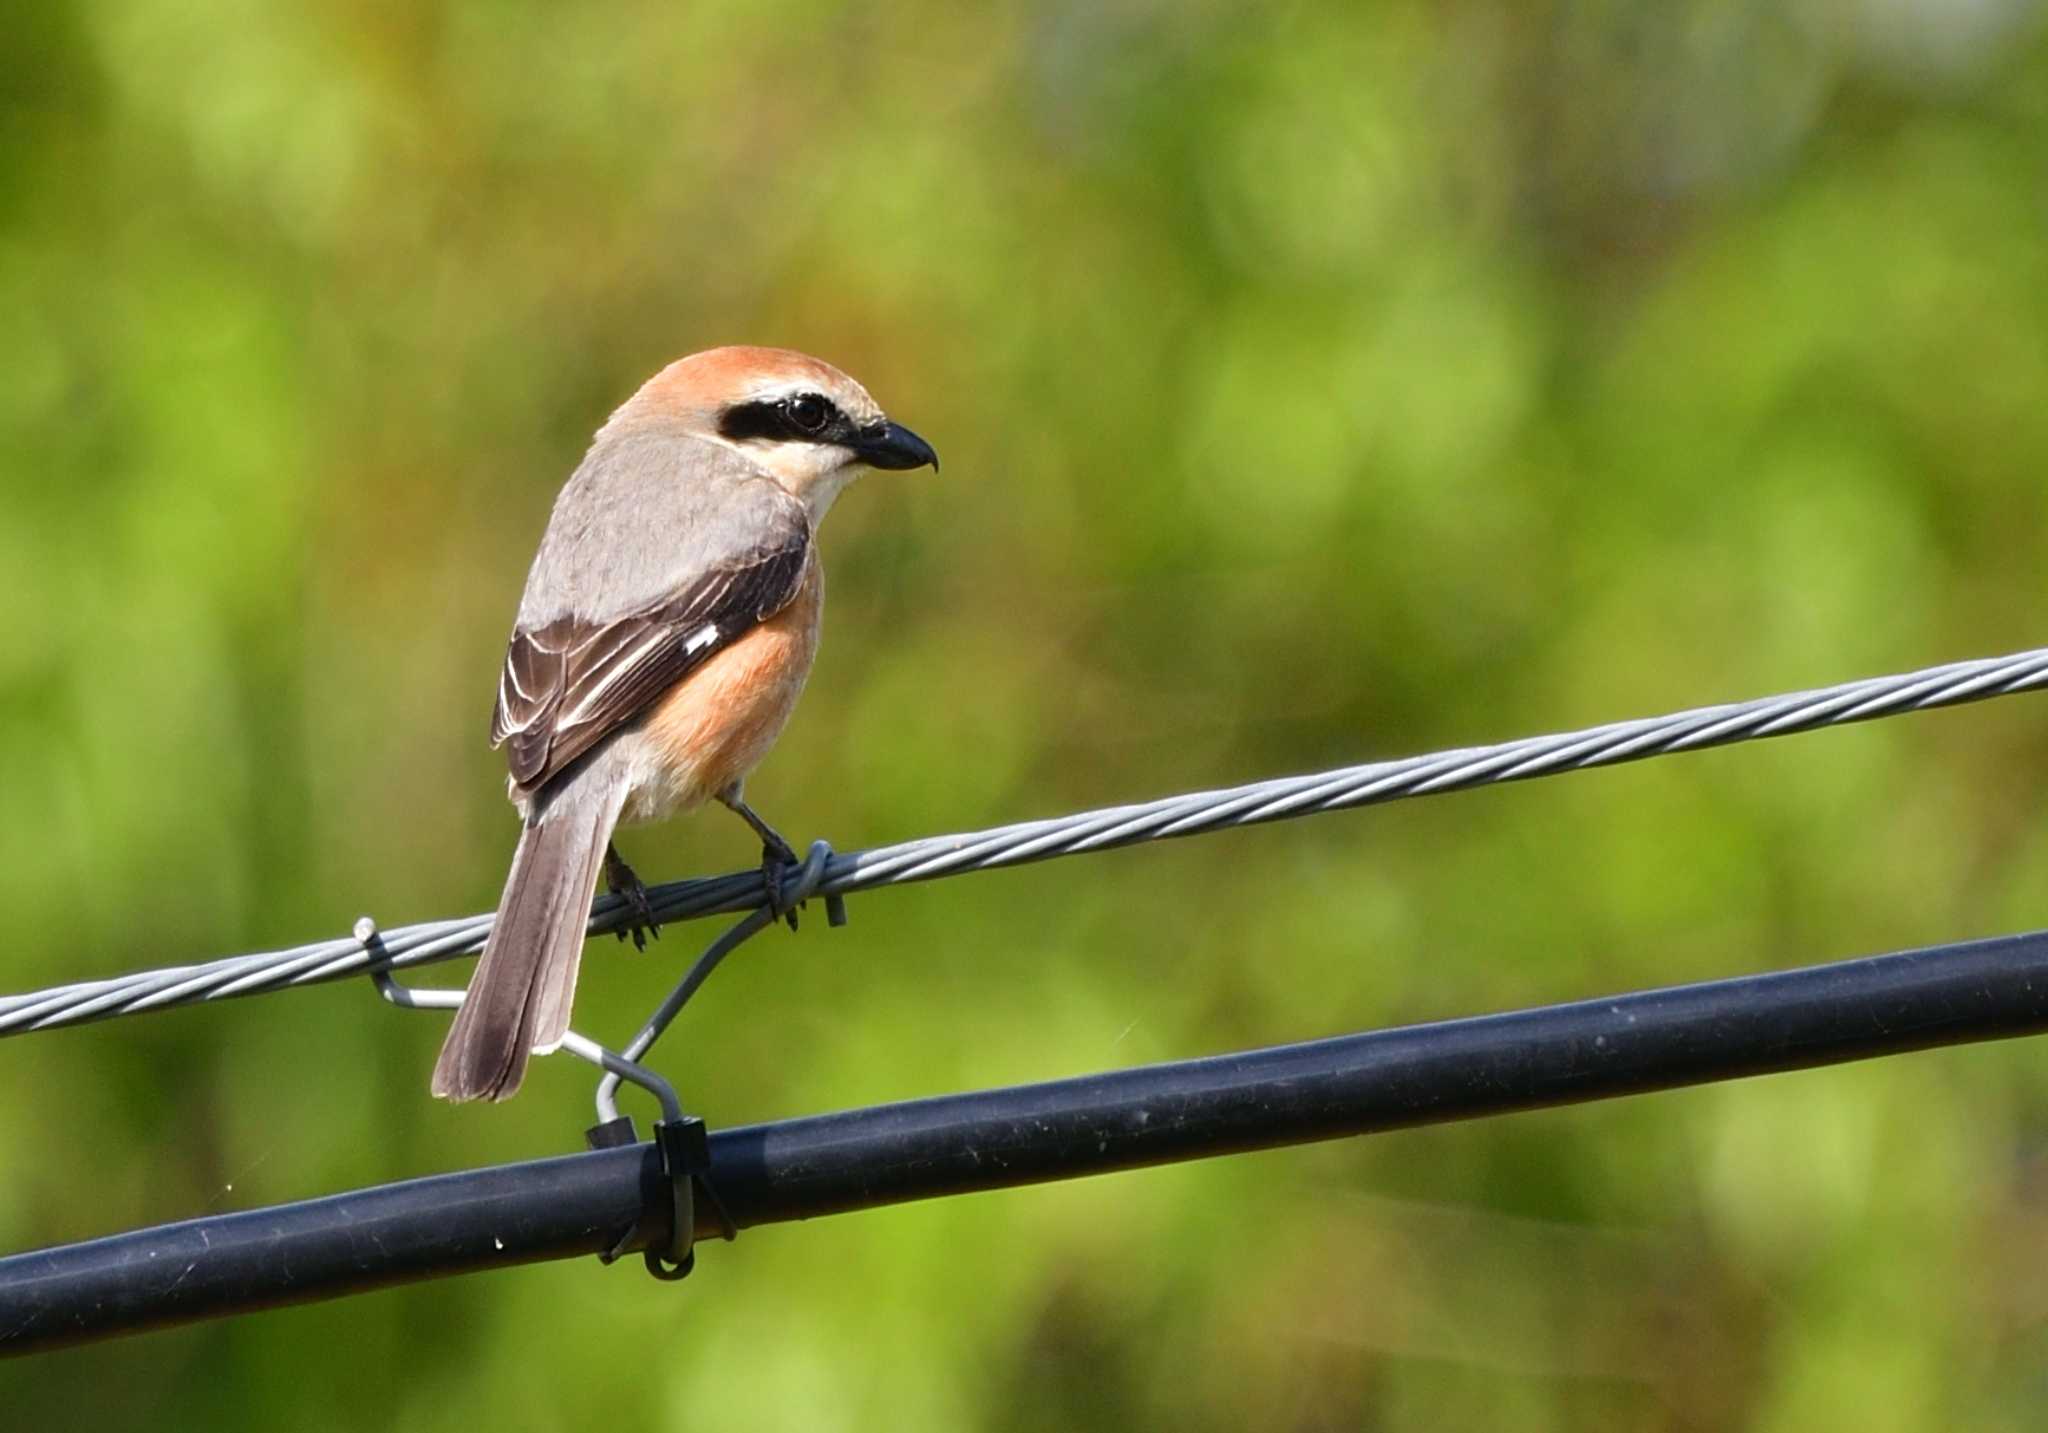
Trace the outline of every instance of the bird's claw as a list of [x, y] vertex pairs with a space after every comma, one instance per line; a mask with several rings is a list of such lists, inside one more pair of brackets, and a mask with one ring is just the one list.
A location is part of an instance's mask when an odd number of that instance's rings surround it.
[[610, 892], [624, 899], [631, 914], [627, 922], [613, 933], [622, 943], [630, 936], [637, 951], [644, 951], [649, 937], [659, 940], [661, 927], [653, 914], [646, 886], [632, 869], [614, 849], [608, 849], [605, 861], [606, 884]]
[[785, 904], [782, 895], [786, 880], [801, 864], [793, 849], [784, 842], [763, 842], [762, 873], [766, 896], [766, 903], [773, 919], [785, 920], [792, 931], [798, 930], [798, 909], [801, 903]]

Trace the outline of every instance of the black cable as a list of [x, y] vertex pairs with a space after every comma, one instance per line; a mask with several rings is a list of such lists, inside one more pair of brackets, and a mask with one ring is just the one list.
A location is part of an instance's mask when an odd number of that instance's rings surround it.
[[[725, 1212], [696, 1201], [699, 1236], [717, 1236], [727, 1215], [740, 1228], [908, 1201], [1806, 1067], [2048, 1030], [2048, 931], [1359, 1035], [1019, 1087], [948, 1096], [720, 1131], [710, 1137], [709, 1176]], [[191, 1221], [0, 1259], [0, 1353], [23, 1353], [203, 1318], [496, 1266], [665, 1243], [672, 1199], [651, 1144], [640, 1144], [376, 1187], [349, 1194]]]

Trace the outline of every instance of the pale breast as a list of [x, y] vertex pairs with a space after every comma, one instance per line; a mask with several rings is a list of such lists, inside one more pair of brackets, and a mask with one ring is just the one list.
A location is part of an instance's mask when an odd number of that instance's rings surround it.
[[814, 548], [794, 599], [779, 613], [715, 655], [657, 702], [626, 740], [632, 742], [634, 788], [623, 817], [630, 821], [656, 820], [701, 803], [742, 780], [767, 753], [781, 731], [801, 693], [817, 649], [822, 611], [822, 571]]

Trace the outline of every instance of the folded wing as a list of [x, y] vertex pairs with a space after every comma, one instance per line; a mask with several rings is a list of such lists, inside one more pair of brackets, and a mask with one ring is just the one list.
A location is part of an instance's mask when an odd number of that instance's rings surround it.
[[536, 792], [600, 742], [641, 715], [650, 704], [714, 655], [794, 600], [813, 541], [808, 515], [800, 502], [766, 479], [747, 483], [737, 499], [759, 508], [754, 520], [725, 526], [750, 533], [748, 540], [681, 575], [674, 591], [635, 611], [599, 620], [571, 614], [514, 630], [508, 649], [490, 732], [493, 746], [506, 745], [512, 780], [525, 792]]

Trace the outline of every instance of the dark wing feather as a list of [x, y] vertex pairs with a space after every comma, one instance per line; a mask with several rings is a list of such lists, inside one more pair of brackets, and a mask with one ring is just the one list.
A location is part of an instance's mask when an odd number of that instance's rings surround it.
[[702, 572], [673, 593], [640, 610], [601, 621], [567, 615], [540, 626], [515, 629], [509, 646], [491, 727], [492, 746], [506, 745], [512, 779], [522, 790], [535, 791], [615, 731], [637, 718], [650, 704], [712, 656], [785, 607], [797, 594], [808, 558], [811, 536], [807, 513], [793, 498], [778, 506], [776, 523], [756, 543]]

